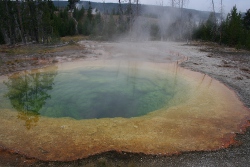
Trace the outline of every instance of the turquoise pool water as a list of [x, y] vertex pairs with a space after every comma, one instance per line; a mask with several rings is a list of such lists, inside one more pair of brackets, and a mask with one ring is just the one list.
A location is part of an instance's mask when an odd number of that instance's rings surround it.
[[52, 117], [70, 117], [76, 119], [111, 118], [118, 117], [122, 117], [126, 118], [142, 116], [148, 113], [164, 107], [168, 107], [169, 102], [174, 96], [176, 92], [177, 82], [181, 83], [176, 76], [164, 75], [155, 71], [147, 71], [134, 68], [104, 68], [100, 67], [96, 68], [82, 67], [77, 69], [59, 70], [56, 68], [48, 70], [43, 69], [23, 72], [17, 75], [10, 76], [4, 83], [5, 89], [2, 89], [1, 95], [6, 104], [5, 107], [10, 108], [14, 108], [16, 111], [32, 115]]

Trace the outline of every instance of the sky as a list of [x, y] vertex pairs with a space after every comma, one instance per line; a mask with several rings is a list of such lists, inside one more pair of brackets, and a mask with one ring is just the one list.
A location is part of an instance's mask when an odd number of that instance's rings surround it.
[[[223, 0], [223, 12], [227, 14], [228, 13], [229, 13], [235, 4], [239, 12], [246, 12], [248, 8], [249, 10], [250, 8], [250, 0]], [[211, 4], [212, 0], [187, 0], [185, 1], [190, 1], [186, 4], [185, 8], [200, 10], [205, 11], [210, 11], [212, 10], [212, 6]], [[146, 4], [157, 5], [162, 4], [163, 1], [164, 6], [170, 6], [170, 0], [140, 0], [138, 1], [142, 4]], [[215, 8], [216, 12], [220, 12], [220, 4], [221, 0], [214, 0], [215, 4]], [[91, 0], [89, 1], [96, 2], [113, 2], [117, 3], [119, 1], [117, 0]], [[129, 1], [127, 0], [120, 0], [123, 1]], [[131, 0], [132, 2], [135, 0]]]

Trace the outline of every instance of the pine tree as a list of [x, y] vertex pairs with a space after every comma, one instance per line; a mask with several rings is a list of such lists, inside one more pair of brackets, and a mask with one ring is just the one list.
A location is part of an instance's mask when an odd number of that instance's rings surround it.
[[101, 14], [99, 13], [98, 12], [94, 19], [93, 24], [93, 28], [94, 26], [93, 31], [93, 35], [98, 36], [102, 35], [103, 33], [103, 28], [104, 24], [102, 18], [101, 19]]
[[4, 10], [4, 2], [2, 1], [0, 1], [0, 26], [1, 24], [0, 29], [0, 44], [2, 44], [6, 43], [4, 36], [5, 31], [5, 27], [4, 29], [5, 26], [5, 24], [4, 15], [5, 15]]
[[76, 20], [77, 21], [79, 22], [80, 21], [83, 19], [85, 11], [86, 10], [82, 7], [79, 11], [77, 8], [74, 9], [73, 16]]
[[248, 9], [248, 10], [243, 18], [244, 33], [245, 41], [244, 43], [246, 48], [249, 49], [250, 49], [250, 9]]
[[89, 7], [87, 11], [87, 17], [90, 22], [91, 22], [93, 18], [92, 9], [91, 3], [89, 1]]
[[5, 44], [4, 36], [2, 32], [0, 30], [0, 44]]
[[68, 6], [70, 10], [73, 10], [75, 8], [75, 4], [80, 1], [78, 0], [68, 0]]
[[83, 24], [82, 22], [79, 22], [77, 26], [78, 32], [79, 34], [83, 34], [83, 27], [84, 29]]
[[228, 15], [226, 21], [226, 35], [228, 36], [227, 41], [228, 39], [227, 43], [232, 46], [241, 45], [242, 36], [243, 30], [241, 18], [241, 14], [237, 12], [237, 8], [238, 7], [234, 6], [230, 13]]
[[243, 23], [244, 27], [246, 30], [250, 30], [250, 9], [248, 9], [248, 10], [243, 18]]
[[109, 19], [107, 25], [106, 36], [107, 34], [107, 39], [112, 39], [114, 35], [116, 32], [116, 24], [114, 18], [112, 14], [110, 14]]
[[36, 41], [38, 44], [39, 40], [39, 36], [38, 21], [38, 17], [37, 17], [38, 15], [37, 10], [38, 12], [37, 6], [35, 1], [27, 1], [28, 5], [29, 15], [28, 14], [29, 21], [28, 25], [31, 33], [30, 33], [32, 40]]
[[68, 35], [72, 36], [76, 34], [76, 29], [75, 25], [76, 27], [75, 22], [71, 17], [68, 22], [68, 30], [67, 35]]
[[15, 3], [13, 1], [9, 1], [5, 0], [6, 1], [1, 2], [1, 14], [0, 12], [1, 18], [1, 29], [2, 33], [6, 35], [5, 42], [12, 45], [16, 43], [16, 36], [17, 38], [16, 31], [16, 18], [14, 16], [16, 10], [15, 7]]
[[17, 10], [18, 20], [18, 26], [19, 24], [18, 28], [19, 30], [20, 36], [22, 43], [25, 43], [26, 45], [26, 41], [24, 35], [23, 20], [22, 22], [23, 18], [22, 20], [21, 6], [20, 2], [17, 0], [16, 1]]

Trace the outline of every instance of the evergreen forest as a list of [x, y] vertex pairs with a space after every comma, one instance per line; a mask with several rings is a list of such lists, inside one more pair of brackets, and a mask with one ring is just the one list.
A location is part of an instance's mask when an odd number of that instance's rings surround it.
[[[17, 43], [21, 43], [25, 44], [30, 43], [41, 43], [48, 44], [61, 37], [67, 36], [80, 35], [92, 36], [97, 38], [106, 39], [110, 39], [118, 33], [124, 33], [128, 28], [129, 22], [128, 24], [129, 19], [124, 19], [119, 18], [119, 25], [117, 17], [114, 13], [102, 15], [98, 11], [94, 16], [90, 1], [88, 9], [83, 8], [79, 9], [75, 8], [74, 4], [78, 1], [69, 0], [69, 4], [67, 7], [58, 9], [51, 0], [38, 0], [22, 1], [0, 0], [0, 44], [6, 44], [13, 45]], [[116, 22], [114, 18], [114, 17], [116, 17]]]
[[230, 46], [238, 48], [250, 49], [250, 8], [244, 15], [244, 17], [239, 11], [238, 13], [237, 8], [238, 7], [234, 6], [230, 13], [227, 16], [225, 20], [221, 17], [218, 21], [214, 16], [212, 12], [207, 21], [201, 22], [198, 27], [194, 30], [193, 34], [193, 38], [196, 39], [200, 39], [206, 41], [211, 41], [216, 42], [220, 44], [224, 44]]
[[[0, 0], [0, 44], [14, 45], [18, 43], [26, 44], [31, 43], [38, 43], [49, 44], [54, 42], [61, 37], [79, 35], [89, 36], [97, 40], [111, 40], [116, 37], [124, 35], [132, 30], [135, 23], [138, 17], [146, 17], [150, 20], [147, 24], [143, 24], [140, 28], [141, 33], [142, 32], [147, 29], [151, 40], [191, 40], [191, 39], [216, 42], [222, 44], [239, 48], [250, 49], [250, 9], [245, 13], [243, 14], [238, 11], [235, 5], [225, 19], [216, 17], [215, 13], [211, 13], [207, 20], [201, 20], [198, 25], [193, 19], [192, 15], [176, 17], [174, 22], [163, 30], [164, 22], [158, 21], [154, 21], [154, 19], [160, 19], [158, 16], [142, 15], [137, 5], [126, 5], [126, 10], [119, 5], [118, 9], [114, 9], [112, 12], [102, 13], [95, 9], [94, 14], [91, 6], [91, 2], [89, 2], [88, 8], [76, 8], [75, 4], [79, 0], [69, 0], [67, 7], [61, 8], [55, 7], [53, 1], [49, 0], [36, 0], [22, 1], [18, 0], [14, 1], [10, 0]], [[172, 37], [176, 30], [179, 30], [177, 37]]]

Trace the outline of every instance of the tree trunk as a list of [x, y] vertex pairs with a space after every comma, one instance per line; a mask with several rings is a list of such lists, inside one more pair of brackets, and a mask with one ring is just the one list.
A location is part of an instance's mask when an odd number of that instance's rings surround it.
[[139, 0], [136, 0], [136, 14], [138, 18], [139, 12]]
[[18, 0], [16, 0], [17, 6], [18, 16], [20, 27], [20, 34], [22, 42], [22, 43], [26, 44], [26, 41], [24, 35], [24, 31], [22, 19], [21, 13], [20, 4]]
[[215, 25], [216, 27], [216, 22], [215, 9], [214, 0], [212, 0], [212, 6], [213, 10], [212, 8], [213, 12], [213, 19], [212, 17], [213, 22], [212, 33], [212, 39], [214, 42], [216, 33], [216, 29]]
[[220, 38], [219, 43], [221, 46], [222, 38], [222, 29], [223, 15], [223, 0], [221, 0], [221, 9], [220, 13], [221, 11], [220, 18], [220, 26], [221, 24], [220, 29]]
[[6, 13], [7, 17], [6, 19], [7, 19], [8, 32], [8, 36], [10, 40], [9, 42], [11, 42], [8, 44], [14, 45], [15, 43], [14, 35], [15, 36], [13, 33], [14, 33], [12, 25], [13, 24], [11, 18], [12, 18], [10, 14], [8, 3], [8, 2], [9, 1], [5, 0]]

